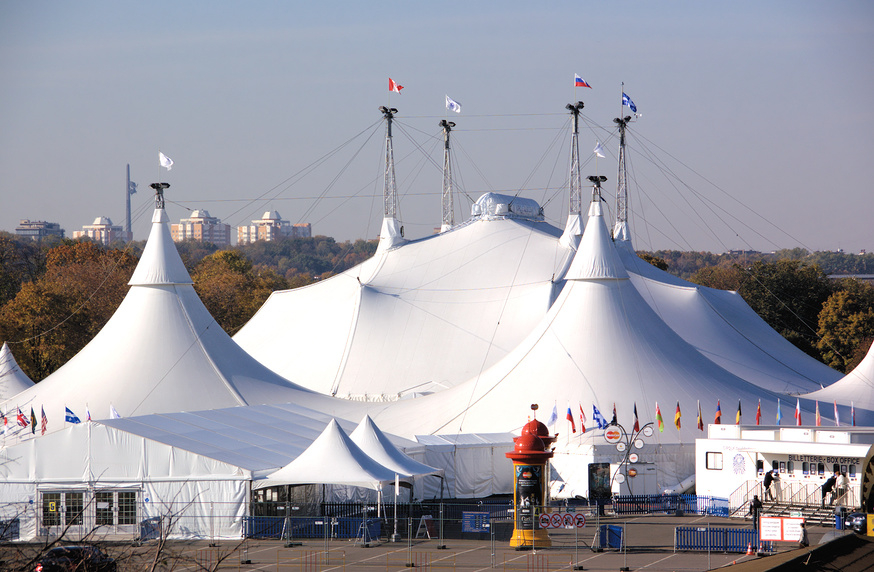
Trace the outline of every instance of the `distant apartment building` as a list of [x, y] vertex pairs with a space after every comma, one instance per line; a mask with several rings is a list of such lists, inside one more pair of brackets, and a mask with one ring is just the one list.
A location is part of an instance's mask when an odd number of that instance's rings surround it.
[[246, 244], [261, 240], [268, 241], [278, 240], [286, 237], [297, 238], [308, 238], [312, 236], [310, 223], [300, 223], [294, 224], [283, 220], [277, 211], [266, 211], [261, 219], [253, 220], [251, 225], [237, 227], [237, 245]]
[[174, 242], [189, 240], [212, 243], [220, 247], [228, 247], [231, 243], [231, 230], [230, 225], [222, 223], [220, 219], [212, 216], [205, 210], [194, 210], [188, 219], [181, 219], [179, 223], [171, 225], [171, 237]]
[[33, 221], [26, 219], [21, 219], [19, 225], [15, 230], [15, 234], [19, 236], [29, 237], [33, 240], [37, 241], [48, 236], [57, 236], [61, 238], [65, 237], [65, 231], [60, 227], [59, 223], [55, 223], [43, 221]]
[[84, 225], [80, 231], [73, 231], [73, 239], [87, 237], [92, 241], [107, 246], [115, 241], [122, 241], [127, 242], [130, 238], [121, 225], [113, 225], [111, 219], [102, 216], [96, 218], [91, 225]]

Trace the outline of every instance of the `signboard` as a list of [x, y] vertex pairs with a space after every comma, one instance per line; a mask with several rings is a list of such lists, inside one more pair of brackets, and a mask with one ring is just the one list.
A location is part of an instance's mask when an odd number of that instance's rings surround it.
[[517, 530], [528, 529], [533, 529], [535, 524], [534, 513], [537, 507], [543, 504], [542, 492], [543, 488], [543, 465], [514, 465], [516, 490], [515, 497], [518, 504], [516, 512], [516, 521], [515, 526]]
[[489, 531], [489, 512], [470, 512], [466, 511], [462, 513], [462, 533], [481, 533]]
[[540, 528], [544, 529], [577, 528], [581, 528], [585, 527], [586, 520], [584, 514], [561, 513], [540, 514], [539, 520]]
[[610, 484], [610, 463], [589, 463], [588, 470], [589, 497], [593, 499], [607, 499], [611, 497]]
[[797, 542], [801, 534], [801, 525], [804, 521], [804, 518], [784, 517], [763, 517], [760, 518], [760, 539], [764, 541], [786, 541]]
[[605, 429], [604, 435], [605, 439], [608, 443], [615, 443], [619, 442], [622, 436], [622, 432], [619, 428], [614, 426], [611, 426]]

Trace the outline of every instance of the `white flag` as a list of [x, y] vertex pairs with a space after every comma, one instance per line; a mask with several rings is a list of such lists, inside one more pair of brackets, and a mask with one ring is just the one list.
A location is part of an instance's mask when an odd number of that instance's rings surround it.
[[121, 416], [117, 411], [111, 403], [110, 405], [110, 418], [113, 419], [119, 419], [122, 417]]
[[554, 405], [552, 412], [547, 422], [546, 423], [547, 426], [553, 425], [554, 426], [557, 421], [558, 417], [557, 412], [557, 405]]
[[159, 151], [159, 160], [160, 166], [166, 168], [168, 171], [171, 170], [174, 161]]
[[601, 143], [598, 141], [596, 141], [596, 145], [593, 151], [596, 156], [601, 158], [605, 158], [605, 155], [602, 153], [603, 149]]
[[446, 94], [446, 108], [451, 111], [458, 113], [462, 112], [461, 111], [461, 105], [457, 102], [452, 99]]

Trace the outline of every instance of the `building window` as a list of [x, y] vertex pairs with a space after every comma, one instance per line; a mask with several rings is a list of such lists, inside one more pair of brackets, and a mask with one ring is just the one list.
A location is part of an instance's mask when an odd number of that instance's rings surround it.
[[808, 475], [809, 473], [809, 463], [807, 462], [802, 462], [802, 471], [803, 475]]
[[67, 492], [65, 495], [65, 524], [70, 525], [79, 525], [83, 524], [84, 497], [84, 493], [78, 492]]
[[96, 524], [109, 526], [113, 525], [113, 493], [111, 492], [100, 491], [95, 493], [96, 509]]
[[43, 493], [43, 526], [56, 526], [60, 525], [61, 503], [61, 493]]
[[136, 500], [137, 494], [135, 491], [125, 491], [121, 492], [118, 492], [118, 524], [123, 525], [136, 524], [137, 520], [137, 504]]
[[723, 466], [723, 454], [720, 452], [706, 452], [706, 469], [711, 470], [722, 470]]
[[787, 464], [787, 470], [791, 475], [794, 471], [794, 462], [792, 461], [788, 461]]
[[849, 465], [849, 475], [851, 478], [855, 478], [856, 476], [856, 466], [854, 465]]

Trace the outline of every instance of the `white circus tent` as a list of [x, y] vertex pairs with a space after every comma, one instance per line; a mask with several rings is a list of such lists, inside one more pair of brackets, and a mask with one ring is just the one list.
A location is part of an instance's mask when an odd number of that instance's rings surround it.
[[5, 400], [33, 386], [33, 382], [19, 367], [7, 343], [4, 342], [0, 351], [0, 400]]
[[[827, 403], [834, 402], [845, 407], [854, 407], [860, 410], [874, 411], [874, 344], [871, 345], [865, 357], [859, 365], [841, 379], [829, 386], [809, 393], [803, 396], [806, 399], [822, 401]], [[843, 417], [844, 423], [850, 423], [850, 417]], [[862, 416], [868, 412], [860, 412]], [[873, 421], [865, 417], [869, 423]], [[857, 421], [862, 421], [861, 417]]]

